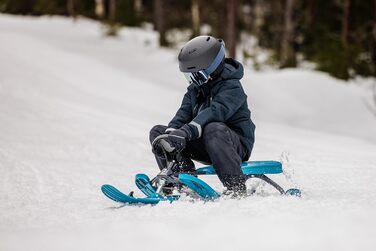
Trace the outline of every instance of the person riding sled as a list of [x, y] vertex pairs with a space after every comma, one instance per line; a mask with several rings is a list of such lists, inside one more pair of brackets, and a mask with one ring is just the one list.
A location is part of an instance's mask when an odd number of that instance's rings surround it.
[[[181, 164], [175, 172], [195, 172], [195, 166], [192, 160], [207, 164], [212, 164], [227, 193], [237, 196], [246, 195], [246, 179], [241, 170], [241, 163], [249, 159], [253, 148], [255, 137], [255, 126], [251, 119], [251, 113], [248, 106], [247, 97], [239, 80], [243, 77], [243, 65], [232, 58], [225, 58], [225, 45], [223, 40], [208, 36], [199, 36], [189, 41], [181, 50], [178, 57], [180, 71], [184, 74], [189, 84], [181, 105], [176, 114], [167, 126], [163, 125], [155, 125], [150, 132], [150, 142], [153, 143], [156, 138], [163, 135], [164, 141], [168, 143], [170, 148], [180, 152], [182, 157]], [[161, 144], [153, 144], [152, 150], [155, 155], [158, 165], [161, 170], [166, 167], [166, 159]]]

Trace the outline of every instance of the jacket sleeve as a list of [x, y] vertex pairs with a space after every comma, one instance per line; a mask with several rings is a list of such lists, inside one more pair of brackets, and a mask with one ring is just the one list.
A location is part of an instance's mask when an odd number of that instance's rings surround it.
[[189, 123], [183, 126], [191, 132], [191, 139], [195, 139], [201, 137], [203, 128], [210, 122], [226, 122], [240, 108], [242, 104], [246, 101], [247, 97], [239, 81], [237, 80], [231, 80], [223, 83], [218, 92], [211, 101], [210, 106], [203, 110]]
[[173, 118], [168, 125], [168, 129], [166, 130], [178, 129], [182, 127], [184, 125], [188, 123], [192, 120], [192, 111], [191, 96], [189, 91], [187, 91], [183, 98], [182, 103], [176, 114]]

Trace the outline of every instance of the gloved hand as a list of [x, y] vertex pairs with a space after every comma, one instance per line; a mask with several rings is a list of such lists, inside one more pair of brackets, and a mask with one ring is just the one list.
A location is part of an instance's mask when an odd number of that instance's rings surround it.
[[[169, 149], [176, 151], [181, 151], [186, 147], [186, 143], [189, 138], [189, 135], [186, 130], [182, 129], [178, 129], [173, 131], [172, 131], [169, 133], [167, 138], [163, 139], [164, 141], [168, 143], [171, 148]], [[165, 150], [169, 151], [168, 149]]]
[[191, 136], [189, 128], [186, 124], [182, 128], [171, 131], [169, 133], [165, 133], [161, 135], [154, 139], [152, 143], [152, 150], [155, 155], [162, 157], [164, 157], [164, 151], [171, 152], [178, 151], [182, 151], [186, 146], [186, 142], [190, 140]]
[[176, 130], [175, 128], [167, 128], [164, 133], [164, 134], [168, 134]]
[[[161, 144], [152, 144], [152, 151], [156, 156], [161, 157], [163, 158], [164, 156], [163, 148], [162, 148]], [[164, 135], [162, 136], [166, 135], [167, 138], [167, 134], [162, 134]]]
[[160, 143], [160, 139], [162, 138], [164, 139], [168, 137], [167, 135], [173, 131], [177, 129], [173, 128], [167, 128], [163, 134], [159, 136], [154, 140], [156, 141], [152, 143], [152, 151], [156, 156], [160, 157], [164, 157], [163, 147]]

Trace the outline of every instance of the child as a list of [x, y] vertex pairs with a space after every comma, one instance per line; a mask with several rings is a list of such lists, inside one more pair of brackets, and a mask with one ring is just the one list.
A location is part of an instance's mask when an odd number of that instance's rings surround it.
[[[249, 159], [253, 148], [255, 126], [251, 120], [246, 96], [239, 80], [243, 77], [243, 66], [235, 60], [230, 58], [225, 58], [225, 46], [223, 41], [210, 36], [198, 36], [187, 43], [181, 50], [178, 57], [180, 70], [186, 78], [189, 84], [180, 107], [168, 126], [158, 125], [153, 127], [150, 132], [150, 141], [163, 134], [167, 134], [165, 140], [171, 147], [180, 150], [183, 158], [181, 172], [188, 172], [196, 170], [191, 159], [207, 164], [213, 165], [220, 180], [227, 189], [225, 194], [231, 194], [235, 196], [241, 196], [246, 194], [245, 179], [241, 170], [241, 162]], [[160, 169], [163, 169], [166, 165], [162, 149], [158, 145], [153, 147], [153, 151]]]

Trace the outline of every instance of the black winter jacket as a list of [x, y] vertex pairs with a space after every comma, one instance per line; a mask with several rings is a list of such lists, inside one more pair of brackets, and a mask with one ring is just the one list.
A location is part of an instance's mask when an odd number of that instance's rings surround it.
[[224, 69], [218, 77], [210, 81], [202, 87], [198, 87], [194, 85], [189, 86], [182, 102], [181, 106], [174, 117], [168, 125], [169, 128], [179, 128], [184, 127], [189, 129], [191, 133], [191, 140], [200, 138], [206, 125], [211, 122], [223, 122], [240, 136], [241, 141], [247, 150], [247, 160], [249, 157], [253, 147], [255, 126], [250, 117], [251, 113], [248, 107], [247, 101], [247, 97], [241, 85], [240, 80], [243, 76], [243, 67], [237, 60], [226, 58]]

